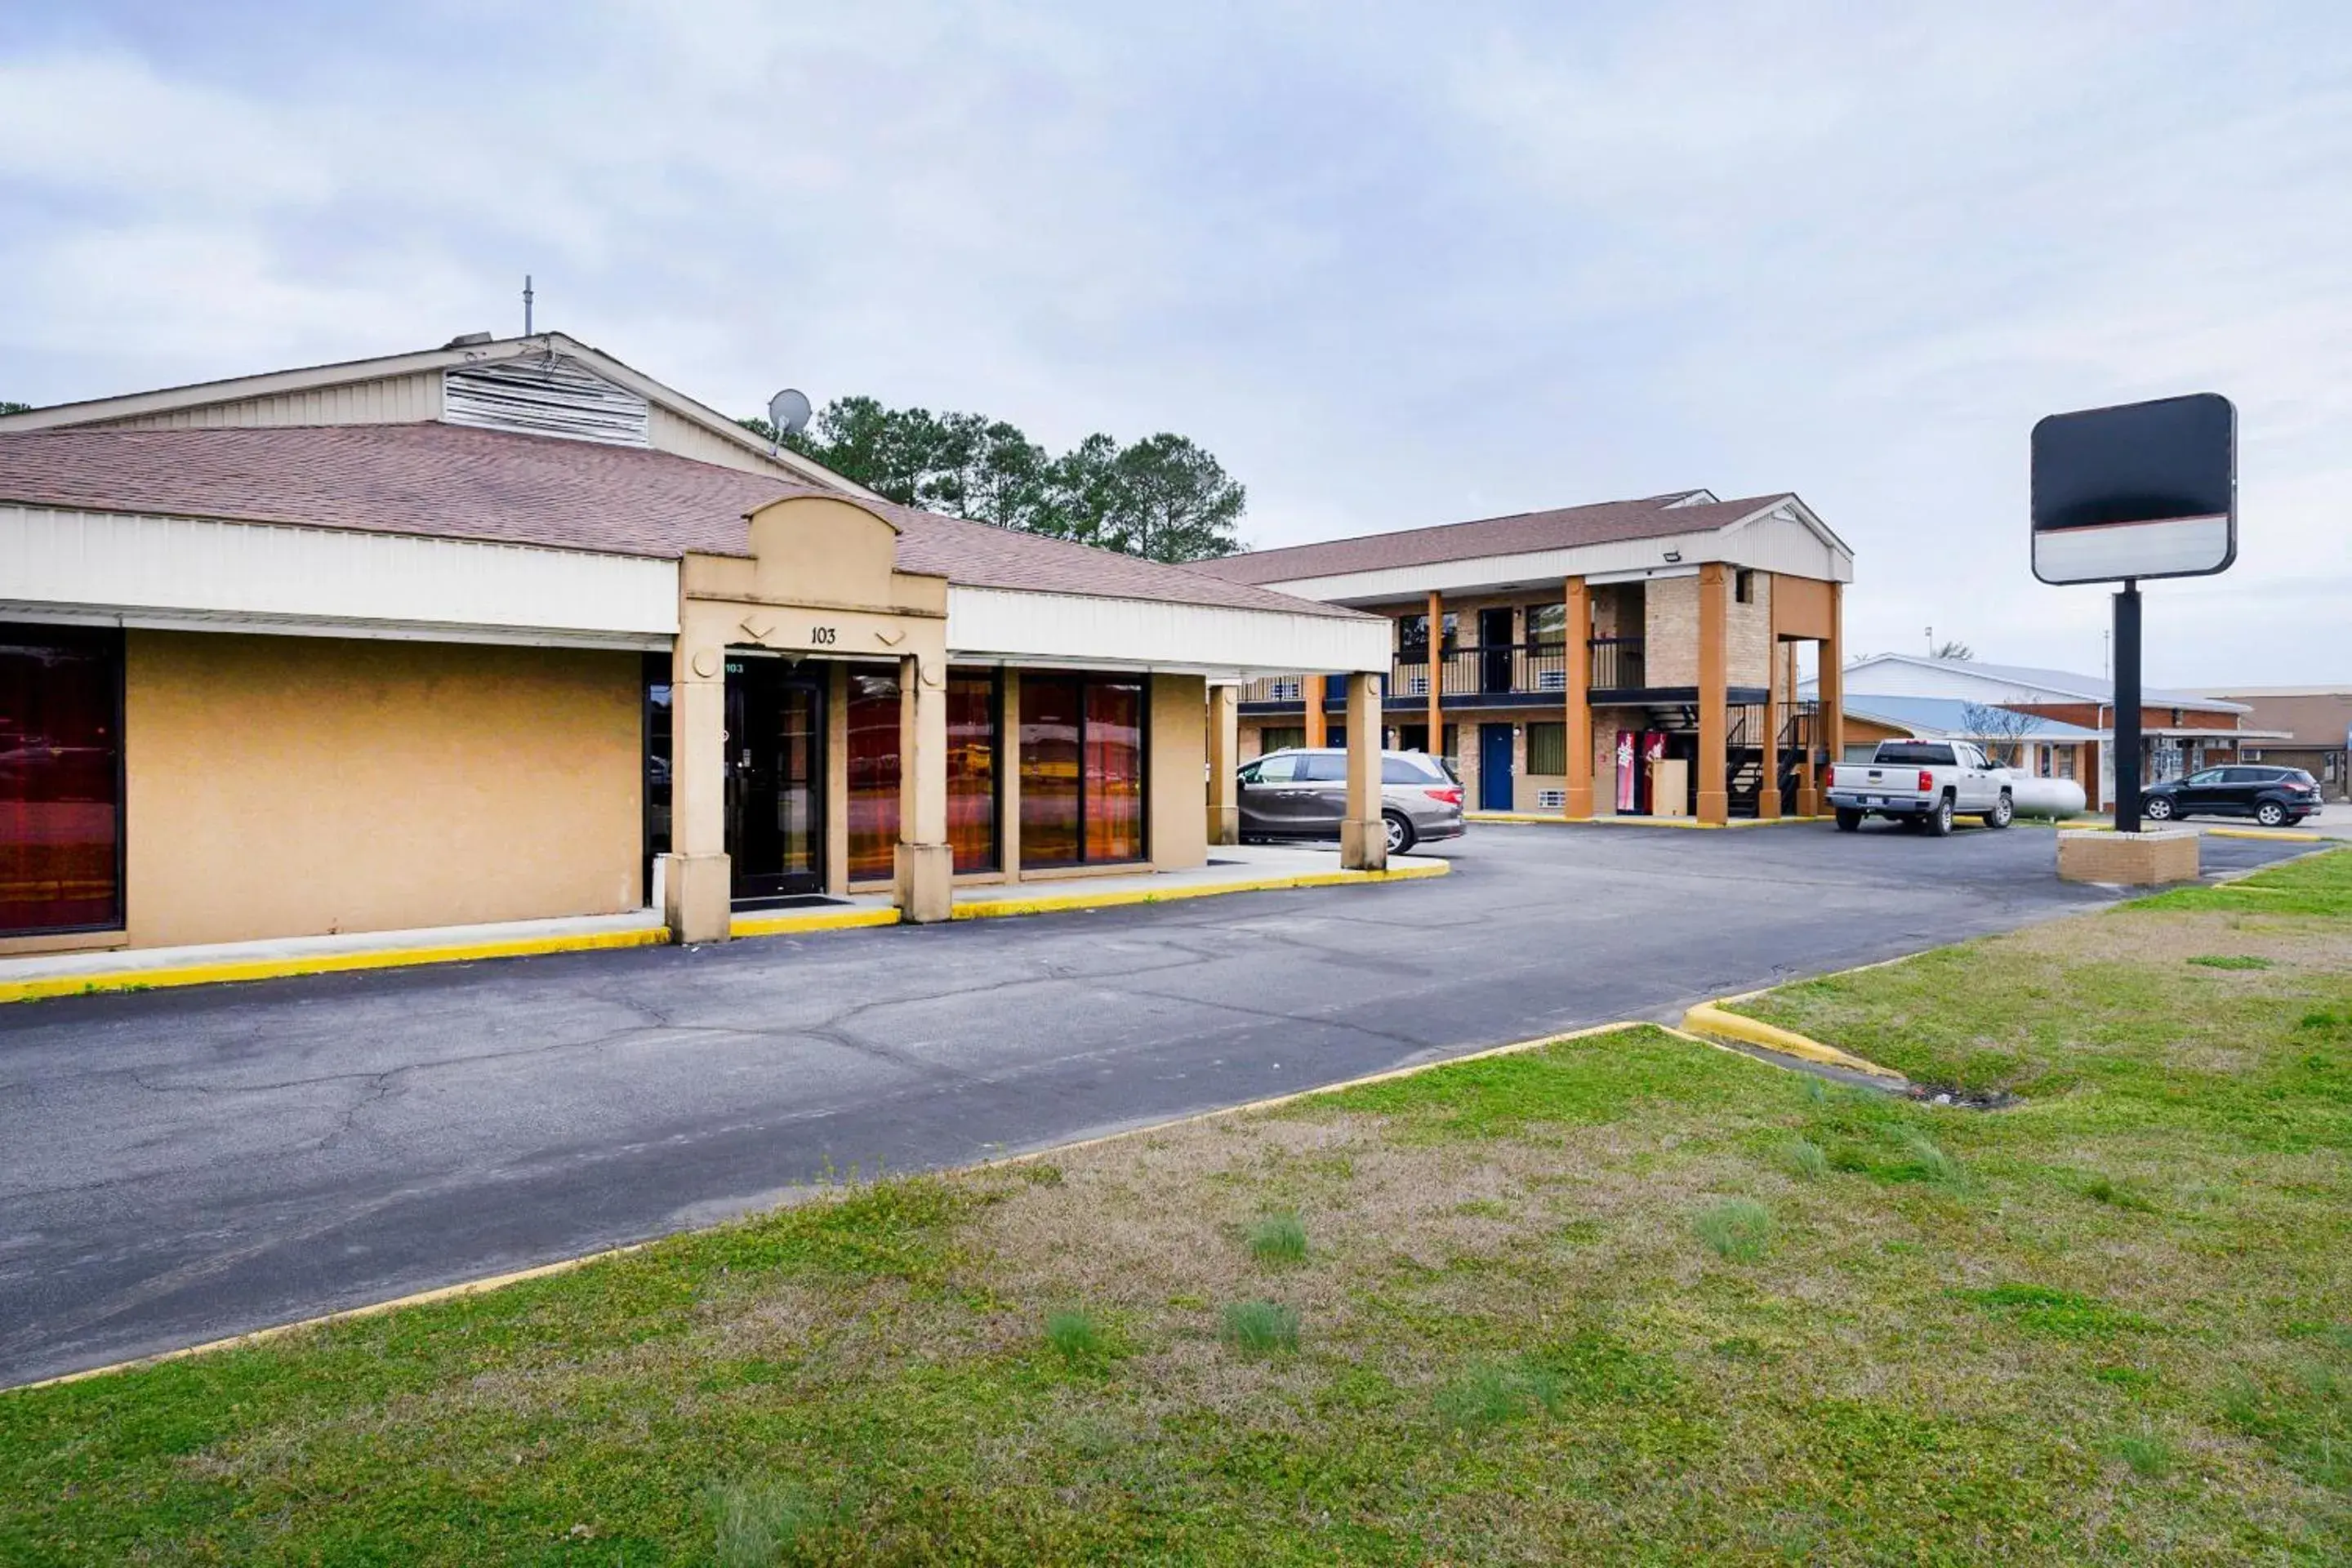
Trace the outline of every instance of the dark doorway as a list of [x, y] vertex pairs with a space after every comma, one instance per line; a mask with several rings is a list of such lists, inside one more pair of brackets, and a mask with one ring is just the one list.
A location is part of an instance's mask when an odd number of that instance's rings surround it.
[[1481, 691], [1487, 693], [1507, 692], [1513, 689], [1513, 612], [1508, 606], [1479, 610], [1478, 627], [1480, 645]]
[[1513, 772], [1514, 726], [1507, 723], [1485, 723], [1480, 726], [1480, 766], [1479, 791], [1480, 809], [1489, 811], [1508, 811], [1514, 808]]
[[726, 848], [731, 858], [731, 893], [739, 905], [823, 891], [824, 879], [826, 684], [824, 666], [790, 666], [784, 659], [737, 653], [730, 654], [726, 676]]

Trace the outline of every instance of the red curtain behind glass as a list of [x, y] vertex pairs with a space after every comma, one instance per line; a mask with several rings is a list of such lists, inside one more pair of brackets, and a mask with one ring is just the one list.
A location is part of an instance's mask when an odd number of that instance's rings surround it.
[[1024, 867], [1140, 859], [1145, 852], [1143, 758], [1146, 729], [1143, 688], [1138, 681], [1024, 674], [1020, 699], [1022, 860]]
[[895, 870], [895, 847], [900, 834], [901, 699], [896, 677], [853, 672], [848, 676], [847, 731], [848, 842], [849, 877], [860, 880], [891, 878]]
[[42, 627], [0, 627], [0, 933], [121, 925], [117, 849], [120, 826], [118, 704], [120, 634]]
[[1144, 853], [1142, 691], [1138, 683], [1090, 683], [1086, 689], [1084, 820], [1087, 860], [1139, 859]]
[[994, 870], [998, 866], [997, 828], [999, 752], [997, 685], [992, 672], [950, 672], [947, 694], [949, 835], [956, 873]]
[[1066, 864], [1080, 859], [1078, 826], [1080, 759], [1078, 732], [1082, 712], [1081, 684], [1076, 678], [1024, 674], [1020, 691], [1021, 857], [1024, 866]]

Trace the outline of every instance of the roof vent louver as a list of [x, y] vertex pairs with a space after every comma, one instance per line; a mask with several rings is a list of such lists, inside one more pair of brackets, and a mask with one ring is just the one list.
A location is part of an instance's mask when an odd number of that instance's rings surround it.
[[645, 448], [650, 446], [650, 411], [646, 400], [563, 358], [531, 359], [451, 369], [444, 373], [444, 419], [447, 424]]
[[445, 345], [445, 349], [455, 349], [476, 346], [488, 343], [493, 341], [492, 334], [488, 331], [470, 331], [455, 336]]

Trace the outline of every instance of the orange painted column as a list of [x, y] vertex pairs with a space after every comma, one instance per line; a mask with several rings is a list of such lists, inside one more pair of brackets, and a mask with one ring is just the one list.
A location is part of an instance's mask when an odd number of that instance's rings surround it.
[[1721, 826], [1728, 821], [1727, 718], [1727, 569], [1722, 562], [1702, 563], [1699, 574], [1699, 633], [1698, 692], [1699, 754], [1696, 816], [1698, 822]]
[[1589, 586], [1582, 576], [1570, 576], [1565, 581], [1565, 759], [1564, 816], [1570, 820], [1588, 820], [1594, 815], [1593, 747], [1590, 698], [1591, 613]]
[[1830, 637], [1821, 644], [1818, 686], [1822, 744], [1827, 765], [1832, 767], [1843, 758], [1843, 584], [1833, 582], [1829, 584], [1831, 598]]
[[[1814, 761], [1814, 749], [1819, 741], [1821, 730], [1818, 715], [1810, 726], [1800, 721], [1798, 732], [1801, 742], [1798, 771], [1798, 793], [1795, 807], [1797, 815], [1809, 817], [1819, 814], [1819, 796]], [[1792, 640], [1786, 647], [1786, 683], [1792, 711], [1798, 700], [1799, 680], [1797, 646]]]
[[1304, 721], [1304, 745], [1309, 748], [1321, 748], [1327, 745], [1327, 733], [1325, 706], [1326, 695], [1326, 677], [1319, 674], [1304, 676], [1301, 683], [1305, 705]]
[[1782, 813], [1782, 802], [1779, 781], [1780, 731], [1784, 715], [1793, 711], [1793, 692], [1790, 693], [1789, 707], [1783, 708], [1780, 680], [1780, 666], [1778, 616], [1780, 598], [1775, 592], [1768, 616], [1767, 657], [1764, 668], [1766, 697], [1764, 705], [1762, 746], [1763, 765], [1760, 776], [1758, 807], [1759, 820], [1778, 820]]
[[1427, 601], [1426, 714], [1427, 731], [1426, 753], [1433, 758], [1444, 759], [1442, 699], [1443, 691], [1443, 601], [1440, 592], [1430, 591]]

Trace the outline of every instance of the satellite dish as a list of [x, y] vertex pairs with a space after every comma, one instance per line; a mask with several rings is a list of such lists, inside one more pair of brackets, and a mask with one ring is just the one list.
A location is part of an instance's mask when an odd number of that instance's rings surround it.
[[776, 394], [768, 404], [769, 422], [781, 437], [795, 436], [807, 426], [812, 416], [812, 405], [806, 395], [795, 389], [787, 388]]

